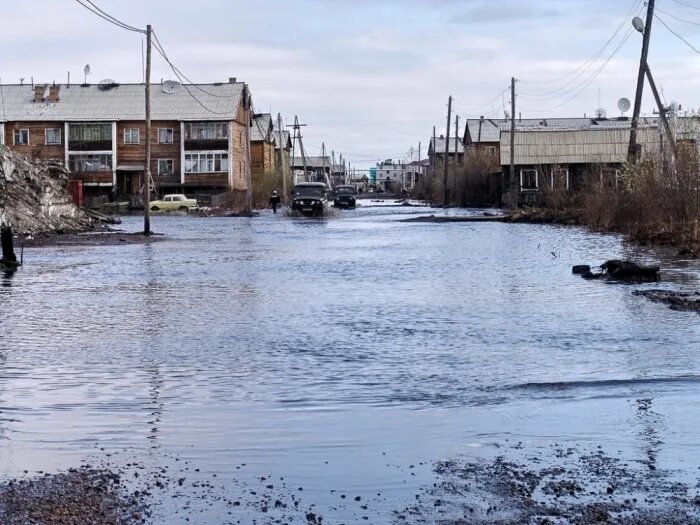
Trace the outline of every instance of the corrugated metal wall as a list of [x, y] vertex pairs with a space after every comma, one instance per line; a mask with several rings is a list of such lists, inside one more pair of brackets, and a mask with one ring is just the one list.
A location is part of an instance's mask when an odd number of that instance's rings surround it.
[[[610, 163], [624, 163], [627, 159], [630, 129], [603, 129], [601, 130], [539, 131], [516, 131], [515, 136], [515, 165], [523, 165]], [[638, 143], [642, 144], [643, 154], [657, 153], [659, 146], [659, 131], [654, 128], [638, 129]], [[501, 165], [510, 164], [510, 133], [504, 131], [501, 135]]]

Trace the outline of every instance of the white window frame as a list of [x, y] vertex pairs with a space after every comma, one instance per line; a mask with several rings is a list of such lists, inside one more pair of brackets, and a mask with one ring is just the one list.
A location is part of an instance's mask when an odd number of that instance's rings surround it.
[[[539, 174], [537, 169], [520, 169], [520, 192], [531, 192], [539, 190]], [[527, 171], [528, 173], [532, 172], [536, 173], [535, 174], [535, 188], [524, 188], [523, 184], [524, 180], [524, 175]]]
[[551, 178], [551, 183], [550, 185], [551, 189], [554, 189], [555, 177], [555, 172], [561, 173], [565, 173], [566, 177], [566, 182], [565, 189], [568, 191], [570, 188], [570, 173], [568, 168], [558, 168], [556, 169], [552, 169], [550, 174]]
[[[173, 144], [174, 142], [174, 132], [173, 128], [158, 128], [158, 143], [161, 144]], [[162, 131], [169, 132], [169, 137], [166, 137], [166, 139], [169, 138], [169, 140], [163, 141], [161, 141], [161, 132], [164, 132]]]
[[[62, 143], [62, 137], [61, 128], [48, 128], [46, 129], [45, 130], [45, 145], [61, 145]], [[57, 132], [58, 135], [58, 139], [57, 143], [56, 141], [49, 142], [49, 132]]]
[[[185, 153], [183, 171], [186, 174], [197, 174], [201, 173], [205, 174], [214, 173], [228, 173], [231, 161], [231, 157], [227, 151], [221, 150], [223, 151], [189, 151]], [[196, 161], [198, 166], [203, 160], [207, 163], [209, 160], [206, 155], [212, 155], [212, 170], [207, 169], [194, 171], [192, 169], [188, 170], [188, 165], [196, 155]], [[217, 155], [219, 158], [220, 170], [215, 169], [216, 160]], [[226, 168], [221, 167], [224, 160], [226, 160]], [[204, 159], [200, 158], [204, 155]], [[222, 158], [226, 155], [226, 159]]]
[[485, 155], [487, 158], [496, 157], [496, 147], [494, 146], [486, 146], [485, 149]]
[[[133, 127], [129, 128], [125, 128], [123, 134], [124, 144], [135, 145], [140, 144], [140, 129], [137, 127]], [[132, 140], [127, 140], [127, 135], [128, 133], [131, 137], [133, 139], [133, 134], [134, 130], [136, 135], [136, 141]]]
[[[22, 129], [15, 129], [13, 135], [13, 144], [16, 145], [29, 145], [30, 140], [30, 136], [29, 129], [25, 128], [20, 128]], [[17, 134], [18, 132], [20, 137], [22, 136], [23, 132], [26, 132], [26, 142], [17, 142]]]
[[[164, 176], [173, 175], [174, 173], [174, 159], [164, 158], [159, 158], [157, 162], [157, 175], [160, 176]], [[167, 162], [171, 163], [171, 169], [167, 172], [162, 172], [161, 169], [161, 162]]]
[[0, 123], [0, 144], [5, 145], [5, 125], [4, 123]]

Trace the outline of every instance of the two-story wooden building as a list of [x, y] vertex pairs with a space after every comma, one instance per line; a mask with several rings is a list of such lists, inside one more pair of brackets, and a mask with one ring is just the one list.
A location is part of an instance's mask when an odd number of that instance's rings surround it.
[[274, 128], [271, 114], [270, 113], [252, 115], [251, 124], [251, 171], [253, 179], [255, 180], [267, 173], [272, 173], [275, 169], [275, 147]]
[[152, 127], [150, 137], [145, 137], [145, 84], [121, 84], [105, 81], [98, 84], [26, 85], [2, 85], [4, 110], [0, 117], [0, 141], [18, 152], [31, 157], [58, 160], [66, 166], [72, 179], [82, 184], [86, 202], [96, 204], [115, 197], [137, 201], [145, 184], [145, 140], [151, 140], [151, 171], [157, 193], [179, 192], [195, 195], [209, 195], [235, 190], [246, 191], [247, 154], [248, 142], [246, 121], [250, 116], [250, 95], [246, 85], [231, 79], [226, 83], [187, 85], [171, 82], [152, 86]]

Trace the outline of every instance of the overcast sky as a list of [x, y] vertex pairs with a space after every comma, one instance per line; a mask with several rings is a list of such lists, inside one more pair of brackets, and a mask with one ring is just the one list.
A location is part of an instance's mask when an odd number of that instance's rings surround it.
[[[307, 125], [303, 134], [310, 154], [317, 154], [322, 142], [362, 168], [381, 158], [402, 158], [421, 141], [424, 158], [433, 124], [444, 134], [448, 95], [453, 95], [459, 117], [503, 116], [503, 104], [509, 106], [508, 86], [512, 75], [518, 78], [517, 110], [523, 117], [592, 116], [599, 105], [617, 117], [616, 101], [623, 96], [633, 100], [642, 37], [635, 31], [603, 67], [630, 27], [626, 14], [643, 12], [642, 0], [248, 0], [93, 0], [97, 5], [128, 24], [141, 27], [151, 23], [172, 61], [194, 82], [226, 81], [231, 75], [250, 84], [257, 111], [280, 112], [288, 123], [297, 115]], [[92, 83], [108, 77], [121, 82], [141, 82], [141, 35], [119, 29], [92, 14], [72, 0], [25, 0], [3, 3], [3, 30], [0, 34], [0, 75], [4, 83], [18, 83], [20, 78], [64, 82], [69, 70], [74, 81], [82, 81], [83, 66], [90, 63]], [[676, 99], [686, 109], [700, 107], [700, 56], [655, 20], [649, 63], [668, 103]], [[700, 50], [700, 0], [657, 0], [658, 16]], [[174, 78], [166, 63], [155, 54], [153, 80]], [[618, 34], [587, 70], [575, 70], [595, 55], [619, 27]], [[653, 100], [647, 88], [642, 111], [651, 115]], [[546, 84], [533, 83], [554, 80], [568, 74], [564, 79]]]

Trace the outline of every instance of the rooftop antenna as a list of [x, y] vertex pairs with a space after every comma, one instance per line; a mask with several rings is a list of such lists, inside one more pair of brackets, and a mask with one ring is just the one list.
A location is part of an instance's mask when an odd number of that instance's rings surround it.
[[89, 64], [86, 64], [84, 68], [84, 84], [87, 84], [87, 76], [91, 73], [91, 69]]

